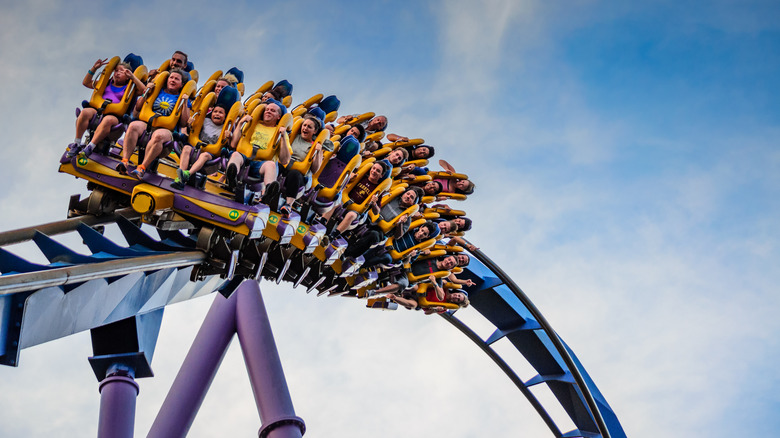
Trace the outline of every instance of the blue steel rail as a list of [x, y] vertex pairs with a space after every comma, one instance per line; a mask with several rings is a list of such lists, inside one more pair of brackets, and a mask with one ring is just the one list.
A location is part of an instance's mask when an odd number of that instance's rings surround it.
[[[161, 312], [166, 305], [211, 293], [219, 284], [219, 277], [214, 276], [202, 281], [190, 282], [192, 268], [203, 261], [205, 254], [197, 249], [195, 240], [178, 233], [160, 232], [162, 240], [152, 238], [123, 216], [117, 215], [100, 222], [116, 222], [130, 247], [121, 247], [78, 219], [58, 222], [37, 227], [46, 231], [46, 234], [33, 228], [0, 233], [0, 242], [8, 244], [32, 240], [48, 260], [50, 264], [35, 264], [0, 247], [0, 356], [0, 365], [18, 366], [20, 350], [79, 332], [92, 329], [136, 316], [143, 318], [161, 318]], [[76, 230], [93, 255], [79, 254], [52, 239], [50, 235], [63, 233]], [[98, 223], [93, 217], [83, 217], [83, 222]]]
[[[222, 289], [233, 287], [237, 284], [212, 276], [203, 281], [190, 282], [193, 267], [203, 261], [205, 254], [197, 249], [195, 239], [176, 232], [160, 232], [161, 240], [150, 237], [120, 214], [99, 222], [116, 222], [130, 247], [118, 246], [84, 223], [72, 220], [0, 234], [0, 246], [32, 239], [51, 263], [47, 265], [34, 264], [0, 248], [0, 364], [18, 366], [19, 350], [81, 331], [92, 329], [135, 316], [160, 319], [165, 305], [211, 293], [222, 284]], [[555, 436], [563, 438], [584, 437], [622, 438], [626, 435], [613, 411], [571, 350], [560, 338], [527, 296], [491, 259], [476, 250], [469, 265], [459, 277], [474, 280], [475, 286], [466, 287], [472, 307], [496, 327], [494, 333], [484, 340], [455, 316], [448, 314], [442, 316], [470, 339], [499, 366], [526, 398]], [[506, 337], [539, 374], [525, 382], [490, 345]], [[576, 427], [564, 433], [529, 387], [545, 383]], [[76, 230], [93, 255], [87, 256], [76, 253], [48, 236]], [[94, 225], [99, 221], [92, 217], [82, 217], [83, 221]], [[147, 354], [149, 360], [154, 348], [153, 340]]]
[[[459, 277], [474, 280], [475, 286], [466, 287], [471, 305], [495, 327], [493, 334], [484, 340], [455, 316], [448, 314], [441, 315], [476, 344], [504, 371], [536, 410], [555, 436], [563, 438], [582, 437], [625, 438], [626, 435], [615, 414], [572, 351], [557, 334], [531, 301], [506, 273], [481, 251], [476, 250], [469, 265]], [[545, 383], [576, 427], [574, 430], [564, 433], [529, 388], [540, 383]], [[503, 338], [507, 338], [537, 372], [536, 376], [524, 382], [499, 354], [490, 345]]]

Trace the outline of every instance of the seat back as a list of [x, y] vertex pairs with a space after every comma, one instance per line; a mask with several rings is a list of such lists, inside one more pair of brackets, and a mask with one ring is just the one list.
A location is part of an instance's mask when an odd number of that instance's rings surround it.
[[217, 79], [222, 76], [222, 70], [217, 70], [206, 80], [204, 84], [197, 92], [192, 104], [192, 111], [198, 111], [202, 105], [204, 98], [210, 93], [214, 90], [216, 83]]
[[[346, 162], [339, 158], [343, 154], [339, 154], [342, 144], [340, 143], [334, 143], [334, 151], [325, 154], [323, 160], [324, 165], [312, 176], [312, 186], [322, 185], [324, 188], [319, 191], [318, 196], [322, 199], [333, 201], [342, 190], [348, 180], [350, 173], [362, 164], [362, 158], [357, 152]], [[355, 142], [354, 138], [348, 137], [352, 140], [344, 140]], [[348, 144], [343, 147], [348, 147]]]
[[312, 106], [319, 103], [323, 99], [323, 94], [320, 93], [313, 96], [295, 107], [291, 112], [295, 117], [302, 117], [308, 110], [312, 108]]
[[254, 92], [247, 97], [244, 103], [245, 111], [250, 114], [256, 106], [260, 104], [260, 99], [264, 93], [268, 91], [273, 87], [274, 83], [273, 81], [267, 81], [262, 85]]

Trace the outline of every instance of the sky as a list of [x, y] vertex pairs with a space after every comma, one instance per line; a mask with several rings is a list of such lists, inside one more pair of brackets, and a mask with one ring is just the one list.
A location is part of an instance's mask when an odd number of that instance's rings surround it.
[[[476, 194], [460, 205], [476, 222], [468, 237], [513, 278], [577, 355], [631, 437], [768, 436], [780, 427], [778, 319], [780, 179], [780, 98], [780, 5], [770, 1], [541, 2], [536, 0], [396, 2], [234, 2], [228, 7], [200, 1], [175, 3], [13, 2], [0, 1], [0, 81], [8, 86], [0, 96], [0, 125], [4, 134], [0, 230], [64, 219], [70, 194], [86, 194], [85, 182], [57, 173], [58, 158], [74, 136], [74, 108], [90, 95], [80, 82], [95, 59], [134, 52], [156, 67], [176, 49], [185, 51], [204, 77], [236, 65], [245, 72], [248, 91], [269, 80], [289, 79], [296, 104], [317, 93], [339, 95], [343, 113], [374, 111], [389, 116], [389, 132], [425, 139], [445, 159], [476, 182]], [[317, 298], [301, 289], [260, 283], [296, 409], [313, 437], [552, 436], [516, 388], [475, 346], [442, 319], [407, 311], [383, 312], [366, 309], [356, 300]], [[21, 351], [19, 368], [0, 368], [0, 436], [95, 436], [99, 406], [97, 383], [86, 359], [92, 354], [87, 332]], [[206, 297], [167, 308], [152, 365], [156, 377], [140, 380], [135, 435], [145, 436], [212, 299]], [[255, 436], [261, 424], [235, 340], [188, 436]], [[473, 327], [486, 327], [472, 308], [457, 313]], [[516, 358], [525, 380], [534, 375]], [[20, 254], [41, 257], [24, 246]]]

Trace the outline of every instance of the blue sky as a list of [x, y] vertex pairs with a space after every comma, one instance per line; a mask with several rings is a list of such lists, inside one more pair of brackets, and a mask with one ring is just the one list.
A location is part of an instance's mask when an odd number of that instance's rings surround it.
[[[236, 65], [245, 71], [248, 90], [283, 77], [293, 82], [295, 103], [319, 92], [340, 96], [344, 112], [373, 111], [389, 115], [391, 132], [425, 139], [444, 158], [477, 182], [477, 195], [462, 205], [476, 221], [470, 238], [513, 277], [577, 354], [632, 437], [763, 436], [778, 429], [778, 304], [780, 155], [777, 144], [779, 130], [780, 12], [775, 2], [549, 2], [531, 1], [330, 3], [308, 2], [236, 2], [229, 8], [204, 2], [110, 4], [92, 3], [0, 2], [0, 80], [8, 86], [0, 96], [6, 161], [0, 230], [63, 219], [69, 194], [86, 192], [83, 182], [56, 173], [56, 160], [73, 137], [73, 110], [89, 93], [79, 83], [95, 59], [133, 51], [154, 67], [179, 48], [187, 52], [203, 75]], [[307, 421], [311, 436], [550, 436], [509, 381], [445, 322], [409, 312], [371, 312], [355, 301], [318, 299], [298, 290], [262, 284], [298, 414]], [[88, 365], [89, 336], [83, 334], [23, 351], [19, 369], [0, 369], [0, 424], [15, 436], [86, 435], [96, 431], [98, 389]], [[175, 305], [167, 311], [153, 365], [157, 378], [141, 380], [136, 434], [145, 434], [211, 299]], [[213, 436], [228, 429], [243, 437], [260, 428], [243, 367], [235, 347], [228, 356], [190, 436]], [[416, 401], [431, 406], [458, 406], [465, 414], [445, 425], [397, 414]]]

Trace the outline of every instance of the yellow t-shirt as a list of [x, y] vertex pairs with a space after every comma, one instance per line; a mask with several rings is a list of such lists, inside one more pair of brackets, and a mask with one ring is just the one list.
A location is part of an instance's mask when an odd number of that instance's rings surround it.
[[[275, 158], [276, 154], [269, 150], [273, 148], [272, 140], [274, 139], [277, 129], [276, 125], [269, 127], [258, 123], [252, 136], [250, 142], [252, 149], [245, 152], [240, 150], [243, 154], [251, 159], [256, 159], [267, 160]], [[256, 154], [252, 154], [252, 150], [256, 151]]]
[[258, 123], [252, 136], [250, 143], [258, 148], [258, 151], [263, 151], [267, 149], [271, 146], [271, 142], [277, 129], [276, 126], [269, 127]]

